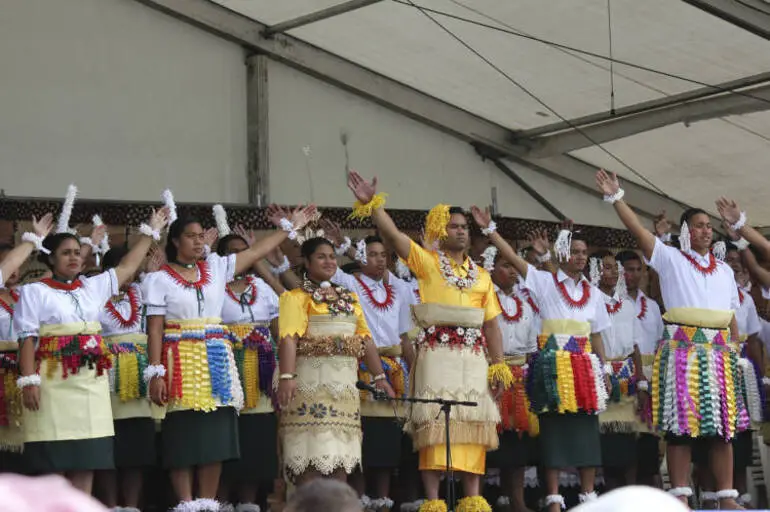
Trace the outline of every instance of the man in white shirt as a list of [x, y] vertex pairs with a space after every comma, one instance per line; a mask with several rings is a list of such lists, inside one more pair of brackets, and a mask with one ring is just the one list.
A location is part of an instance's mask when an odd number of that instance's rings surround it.
[[[641, 358], [644, 378], [648, 383], [652, 376], [652, 366], [657, 346], [662, 337], [664, 325], [658, 303], [649, 297], [639, 288], [645, 269], [641, 258], [638, 253], [629, 250], [620, 252], [615, 258], [623, 264], [628, 297], [635, 303], [637, 343]], [[651, 413], [649, 397], [649, 390], [643, 391], [637, 387], [643, 420], [637, 442], [637, 483], [657, 487], [661, 487], [660, 471], [661, 457], [659, 436], [650, 430], [647, 424], [651, 421]]]
[[722, 509], [739, 509], [736, 499], [739, 495], [733, 488], [733, 461], [731, 439], [739, 432], [747, 428], [749, 421], [743, 401], [737, 396], [733, 370], [737, 365], [737, 356], [729, 349], [728, 340], [738, 340], [737, 324], [735, 316], [739, 300], [732, 270], [713, 256], [710, 251], [713, 233], [709, 215], [701, 209], [688, 209], [682, 215], [681, 250], [665, 245], [646, 229], [634, 212], [623, 200], [624, 193], [615, 175], [600, 171], [596, 177], [597, 189], [604, 194], [605, 201], [614, 205], [616, 213], [636, 239], [645, 258], [660, 277], [661, 292], [666, 309], [664, 335], [657, 352], [651, 388], [653, 424], [666, 435], [668, 468], [672, 487], [670, 492], [685, 503], [693, 493], [688, 484], [692, 446], [695, 440], [703, 440], [709, 444], [711, 468], [717, 483], [719, 504]]
[[605, 249], [594, 253], [590, 259], [592, 269], [598, 266], [599, 276], [598, 286], [601, 292], [611, 324], [609, 328], [602, 332], [606, 357], [612, 367], [611, 382], [612, 386], [606, 411], [599, 415], [601, 434], [602, 460], [606, 485], [610, 489], [635, 483], [636, 453], [636, 433], [638, 429], [636, 386], [647, 388], [647, 383], [642, 372], [642, 363], [638, 345], [635, 305], [627, 295], [624, 279], [620, 279], [619, 265], [613, 254]]
[[498, 316], [502, 337], [505, 361], [510, 367], [514, 377], [513, 386], [502, 395], [498, 401], [502, 417], [499, 449], [488, 454], [488, 467], [501, 469], [501, 486], [505, 494], [500, 504], [509, 503], [513, 512], [523, 512], [527, 510], [524, 498], [524, 478], [526, 466], [536, 466], [537, 444], [533, 436], [537, 430], [537, 417], [531, 412], [526, 393], [526, 383], [529, 357], [537, 351], [538, 319], [526, 296], [516, 291], [518, 274], [512, 264], [499, 256], [496, 248], [491, 246], [483, 253], [484, 267], [490, 272], [502, 313]]
[[[409, 306], [413, 301], [405, 286], [395, 282], [391, 275], [386, 283], [388, 253], [381, 239], [375, 235], [365, 238], [365, 256], [360, 255], [361, 274], [349, 274], [338, 269], [331, 281], [353, 291], [357, 294], [373, 339], [379, 351], [388, 380], [398, 395], [404, 395], [407, 391], [408, 368], [401, 353], [412, 348], [406, 343], [402, 343], [402, 335], [409, 331], [411, 325], [408, 312]], [[403, 432], [395, 416], [394, 407], [388, 402], [377, 402], [367, 393], [366, 399], [362, 403], [361, 410], [364, 439], [362, 447], [362, 456], [365, 474], [374, 474], [376, 483], [373, 498], [363, 497], [370, 510], [390, 509], [394, 504], [390, 497], [390, 477], [393, 470], [399, 467]], [[361, 367], [359, 373], [367, 383], [373, 377]], [[365, 485], [359, 481], [359, 491], [363, 492]], [[342, 240], [333, 240], [337, 246], [341, 245]]]

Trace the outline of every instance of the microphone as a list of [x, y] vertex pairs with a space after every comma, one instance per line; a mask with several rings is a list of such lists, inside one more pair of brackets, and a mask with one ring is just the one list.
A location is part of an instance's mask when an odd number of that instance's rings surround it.
[[358, 380], [355, 385], [358, 390], [367, 391], [373, 394], [375, 400], [385, 400], [386, 398], [385, 392], [382, 391], [374, 386], [367, 383], [361, 380]]

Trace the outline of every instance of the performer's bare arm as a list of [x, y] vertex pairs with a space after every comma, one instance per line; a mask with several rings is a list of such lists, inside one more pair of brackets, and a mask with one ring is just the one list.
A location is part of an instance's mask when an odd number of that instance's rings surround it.
[[[372, 221], [385, 241], [394, 248], [399, 257], [408, 261], [411, 243], [411, 239], [404, 233], [400, 231], [384, 208], [377, 208], [372, 215]], [[348, 186], [360, 203], [367, 204], [372, 200], [376, 193], [377, 178], [376, 177], [370, 182], [365, 181], [357, 172], [351, 170], [348, 180]]]
[[[655, 244], [656, 238], [643, 224], [627, 203], [621, 199], [616, 201], [613, 205], [618, 216], [623, 223], [635, 238], [644, 255], [648, 260], [652, 258], [652, 255]], [[615, 173], [610, 174], [601, 169], [596, 176], [596, 181], [597, 189], [606, 196], [614, 196], [620, 189], [619, 181]]]
[[770, 288], [770, 272], [761, 266], [754, 255], [750, 250], [741, 251], [741, 258], [743, 263], [749, 272], [759, 283], [762, 288]]
[[[743, 237], [752, 245], [761, 250], [765, 258], [770, 258], [770, 242], [760, 233], [746, 222], [737, 230], [738, 234]], [[735, 201], [721, 196], [715, 203], [721, 216], [729, 225], [734, 225], [739, 222], [741, 215], [740, 209]]]
[[[151, 315], [147, 317], [147, 326], [149, 361], [150, 365], [157, 366], [162, 365], [162, 344], [165, 319], [165, 315]], [[165, 379], [157, 377], [150, 380], [150, 398], [156, 405], [161, 406], [167, 403], [168, 399], [166, 383]]]
[[[523, 278], [526, 278], [529, 266], [528, 262], [517, 253], [506, 240], [495, 231], [488, 235], [489, 239], [498, 250], [501, 257], [508, 261], [513, 265]], [[471, 212], [475, 222], [482, 229], [487, 229], [491, 221], [491, 216], [488, 209], [483, 211], [476, 206], [472, 206]]]
[[408, 334], [405, 333], [400, 336], [401, 342], [402, 354], [408, 366], [409, 370], [412, 370], [416, 357], [416, 352], [413, 344], [409, 338]]
[[296, 354], [297, 336], [285, 336], [280, 341], [279, 348], [279, 363], [280, 373], [279, 377], [278, 400], [280, 407], [286, 408], [293, 399], [296, 393], [296, 378], [281, 378], [281, 376], [292, 376], [296, 374]]

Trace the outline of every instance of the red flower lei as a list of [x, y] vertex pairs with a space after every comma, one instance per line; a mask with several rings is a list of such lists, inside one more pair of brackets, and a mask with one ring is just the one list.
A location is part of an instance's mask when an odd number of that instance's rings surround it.
[[140, 305], [136, 291], [132, 286], [127, 291], [127, 295], [130, 307], [130, 315], [127, 319], [122, 316], [110, 299], [106, 304], [106, 308], [111, 317], [124, 329], [130, 328], [136, 324], [139, 318]]
[[521, 319], [523, 312], [523, 306], [522, 302], [518, 296], [514, 294], [510, 296], [514, 301], [516, 305], [517, 310], [514, 315], [510, 315], [506, 310], [500, 298], [499, 294], [496, 294], [498, 303], [500, 307], [502, 316], [506, 322], [511, 323], [517, 323]]
[[538, 307], [535, 303], [527, 289], [523, 289], [523, 291], [527, 297], [527, 301], [530, 306], [535, 314], [540, 314], [540, 311]]
[[745, 298], [745, 297], [743, 293], [740, 288], [738, 288], [739, 300], [740, 305], [742, 306], [744, 302]]
[[200, 276], [197, 281], [193, 282], [186, 279], [167, 264], [160, 269], [164, 271], [181, 286], [185, 288], [192, 288], [200, 290], [210, 282], [210, 275], [208, 266], [205, 260], [199, 260], [196, 264]]
[[582, 291], [582, 297], [577, 301], [574, 300], [567, 291], [566, 287], [563, 282], [558, 281], [556, 274], [553, 274], [554, 282], [562, 297], [569, 307], [573, 309], [581, 309], [585, 307], [590, 299], [591, 291], [590, 284], [585, 280], [581, 280]]
[[645, 318], [647, 311], [648, 307], [647, 302], [647, 298], [643, 295], [640, 300], [641, 300], [641, 308], [640, 312], [637, 316], [637, 319], [642, 320]]
[[394, 299], [393, 289], [392, 285], [383, 282], [386, 292], [386, 297], [384, 301], [380, 302], [376, 300], [371, 289], [366, 285], [360, 277], [356, 275], [355, 278], [363, 289], [368, 301], [372, 307], [380, 311], [386, 311], [393, 305]]
[[621, 300], [611, 307], [609, 304], [605, 303], [606, 311], [607, 309], [608, 314], [612, 315], [617, 313], [622, 307], [623, 301]]
[[710, 252], [708, 253], [709, 261], [709, 265], [705, 267], [701, 266], [699, 262], [694, 258], [688, 254], [681, 251], [681, 253], [697, 271], [704, 275], [710, 275], [716, 270], [717, 266], [717, 261], [714, 255]]
[[[258, 289], [257, 285], [255, 281], [252, 277], [248, 277], [247, 280], [252, 290], [252, 294], [250, 300], [245, 304], [250, 307], [253, 306], [257, 299], [258, 295]], [[235, 302], [240, 304], [241, 302], [240, 298], [233, 293], [229, 282], [226, 286], [226, 292], [229, 297]], [[244, 293], [249, 289], [246, 288], [243, 293]]]
[[55, 280], [51, 278], [45, 278], [40, 280], [40, 282], [54, 289], [66, 291], [70, 292], [81, 287], [82, 283], [80, 279], [76, 279], [69, 284], [60, 282]]
[[[0, 307], [6, 310], [6, 311], [12, 318], [14, 313], [14, 306], [6, 302], [4, 299], [0, 298]], [[19, 299], [19, 294], [14, 289], [10, 289], [9, 292], [15, 304]]]

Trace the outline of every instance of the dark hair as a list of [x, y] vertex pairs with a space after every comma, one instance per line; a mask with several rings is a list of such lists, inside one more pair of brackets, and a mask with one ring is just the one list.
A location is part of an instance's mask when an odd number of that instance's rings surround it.
[[173, 262], [177, 260], [177, 249], [172, 240], [179, 239], [187, 226], [191, 224], [201, 224], [197, 219], [190, 217], [180, 217], [170, 225], [165, 248], [166, 257], [168, 262]]
[[370, 235], [365, 238], [364, 241], [367, 246], [371, 244], [378, 243], [385, 245], [384, 244], [383, 240], [377, 235]]
[[320, 246], [327, 245], [333, 249], [335, 248], [332, 243], [328, 239], [321, 237], [316, 237], [307, 240], [302, 244], [301, 249], [301, 256], [306, 259], [309, 259], [316, 251]]
[[449, 215], [458, 214], [465, 216], [466, 214], [463, 208], [456, 206], [450, 206], [449, 211]]
[[49, 256], [54, 254], [61, 244], [68, 239], [74, 240], [80, 247], [80, 242], [77, 236], [70, 233], [57, 233], [59, 234], [50, 235], [45, 238], [43, 242], [43, 247], [48, 250], [50, 254], [40, 251], [37, 257], [38, 261], [43, 264], [51, 270], [53, 270], [53, 265], [50, 260]]
[[623, 264], [629, 261], [637, 261], [641, 262], [642, 260], [638, 253], [634, 251], [629, 250], [625, 250], [620, 252], [616, 256], [616, 260]]
[[739, 250], [737, 246], [732, 242], [731, 241], [727, 241], [725, 242], [726, 246], [726, 253], [735, 251], [738, 252]]
[[357, 262], [353, 262], [345, 264], [341, 268], [340, 266], [340, 270], [348, 274], [352, 274], [361, 271], [361, 267], [359, 263]]
[[590, 255], [589, 259], [597, 259], [601, 260], [608, 256], [610, 257], [614, 257], [611, 251], [604, 249], [599, 249]]
[[691, 219], [696, 215], [700, 214], [704, 214], [708, 216], [708, 212], [700, 208], [689, 208], [683, 212], [680, 218], [680, 225], [686, 222], [689, 226]]
[[360, 500], [356, 492], [346, 483], [330, 479], [316, 479], [300, 486], [289, 500], [285, 509], [286, 512], [315, 512], [319, 511], [350, 512], [355, 512], [363, 510]]
[[123, 258], [128, 254], [128, 248], [125, 246], [119, 246], [109, 250], [104, 256], [102, 260], [102, 270], [108, 270], [117, 267], [120, 263]]
[[248, 243], [242, 236], [232, 233], [231, 233], [218, 240], [216, 251], [218, 255], [222, 256], [226, 256], [228, 253], [228, 248], [230, 243], [235, 240], [240, 240], [244, 242], [248, 247]]

